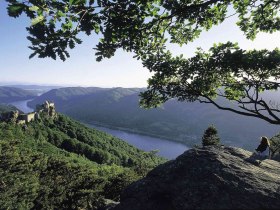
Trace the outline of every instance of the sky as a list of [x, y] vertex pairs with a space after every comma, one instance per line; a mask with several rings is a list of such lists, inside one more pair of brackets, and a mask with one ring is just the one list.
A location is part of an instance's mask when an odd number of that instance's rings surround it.
[[[50, 85], [73, 86], [117, 87], [146, 87], [148, 78], [152, 75], [147, 69], [143, 68], [141, 62], [133, 58], [133, 54], [118, 50], [114, 58], [106, 59], [101, 62], [96, 62], [93, 48], [99, 39], [94, 36], [88, 37], [83, 35], [83, 44], [77, 45], [75, 49], [70, 51], [70, 57], [64, 62], [60, 60], [53, 60], [49, 58], [40, 59], [35, 57], [31, 59], [28, 58], [32, 52], [28, 47], [31, 43], [26, 39], [27, 33], [25, 28], [30, 25], [30, 20], [22, 16], [16, 19], [8, 16], [7, 14], [5, 1], [0, 0], [0, 80], [0, 84], [33, 84]], [[202, 33], [201, 37], [195, 41], [185, 46], [181, 47], [177, 45], [168, 45], [169, 48], [175, 55], [182, 54], [187, 57], [193, 56], [197, 47], [201, 47], [205, 50], [209, 49], [215, 43], [231, 41], [238, 42], [240, 47], [244, 49], [269, 49], [280, 48], [280, 32], [270, 34], [260, 33], [254, 41], [247, 40], [243, 34], [235, 24], [236, 17], [231, 17], [218, 26], [213, 27], [210, 31]]]

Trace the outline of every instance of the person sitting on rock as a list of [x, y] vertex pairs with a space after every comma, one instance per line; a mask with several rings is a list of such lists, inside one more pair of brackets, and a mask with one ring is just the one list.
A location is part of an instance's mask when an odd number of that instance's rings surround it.
[[258, 149], [255, 149], [258, 155], [259, 155], [263, 158], [270, 158], [270, 143], [268, 138], [264, 136], [262, 136], [261, 139], [260, 145], [256, 148]]

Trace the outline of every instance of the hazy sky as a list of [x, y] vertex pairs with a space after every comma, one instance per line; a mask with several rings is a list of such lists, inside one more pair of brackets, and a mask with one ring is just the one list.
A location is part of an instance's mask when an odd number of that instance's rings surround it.
[[[124, 87], [146, 87], [146, 82], [150, 75], [149, 71], [143, 68], [141, 62], [134, 59], [132, 54], [119, 50], [113, 58], [104, 60], [96, 63], [93, 48], [97, 42], [96, 37], [85, 37], [82, 45], [78, 45], [74, 50], [70, 51], [70, 58], [63, 62], [59, 60], [53, 60], [49, 58], [41, 59], [37, 58], [27, 59], [31, 52], [28, 48], [30, 42], [26, 39], [27, 33], [25, 29], [29, 24], [30, 20], [22, 16], [16, 19], [8, 17], [6, 10], [6, 3], [2, 0], [0, 0], [0, 69], [1, 76], [0, 83], [35, 84], [51, 84], [73, 86]], [[233, 42], [239, 42], [240, 47], [244, 49], [261, 49], [265, 48], [269, 49], [280, 48], [280, 32], [272, 34], [259, 34], [256, 40], [252, 41], [247, 40], [243, 34], [234, 23], [236, 16], [228, 19], [221, 25], [203, 33], [201, 37], [194, 42], [182, 47], [172, 45], [170, 48], [175, 54], [183, 54], [187, 57], [192, 56], [197, 47], [201, 47], [206, 50], [213, 45], [213, 43], [232, 41]]]

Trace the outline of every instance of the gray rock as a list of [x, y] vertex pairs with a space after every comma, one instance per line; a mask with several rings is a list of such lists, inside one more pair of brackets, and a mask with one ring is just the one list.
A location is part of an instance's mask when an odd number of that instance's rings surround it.
[[174, 210], [197, 209], [280, 209], [280, 163], [273, 160], [262, 160], [260, 164], [257, 160], [252, 161], [252, 153], [243, 149], [231, 147], [213, 146], [208, 147], [197, 148], [187, 151], [176, 159], [168, 162], [159, 166], [153, 170], [144, 178], [130, 185], [122, 194], [120, 204], [113, 208], [115, 210]]
[[109, 199], [104, 199], [104, 203], [103, 203], [102, 207], [99, 207], [98, 210], [111, 210], [120, 203]]

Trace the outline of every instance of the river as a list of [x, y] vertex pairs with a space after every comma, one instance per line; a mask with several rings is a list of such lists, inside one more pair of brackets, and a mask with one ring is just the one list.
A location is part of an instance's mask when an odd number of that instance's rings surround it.
[[109, 129], [111, 128], [102, 127], [94, 125], [87, 125], [90, 127], [103, 131], [119, 138], [136, 147], [145, 151], [158, 150], [159, 150], [158, 155], [164, 157], [168, 159], [173, 159], [188, 149], [189, 149], [186, 145], [176, 142], [163, 139], [159, 138], [152, 137], [145, 135], [137, 134], [119, 130]]
[[35, 110], [27, 106], [27, 104], [28, 102], [33, 100], [34, 99], [30, 99], [28, 100], [19, 101], [13, 102], [8, 103], [16, 107], [20, 110], [24, 112], [25, 113], [33, 112]]
[[[152, 137], [145, 135], [137, 134], [129, 132], [119, 130], [111, 129], [104, 127], [93, 125], [86, 125], [89, 127], [97, 129], [103, 131], [119, 138], [136, 147], [145, 151], [158, 150], [159, 150], [158, 155], [164, 157], [168, 159], [174, 159], [188, 149], [190, 149], [185, 145], [180, 143], [167, 140], [159, 138]], [[23, 101], [19, 101], [10, 103], [25, 113], [31, 112], [35, 111], [33, 109], [27, 106], [27, 102], [31, 100], [25, 100]]]

